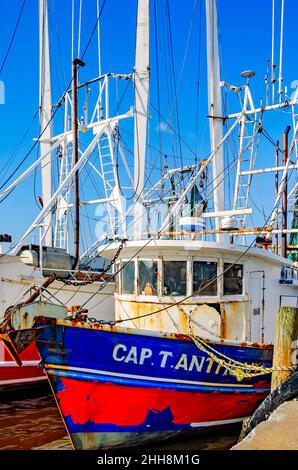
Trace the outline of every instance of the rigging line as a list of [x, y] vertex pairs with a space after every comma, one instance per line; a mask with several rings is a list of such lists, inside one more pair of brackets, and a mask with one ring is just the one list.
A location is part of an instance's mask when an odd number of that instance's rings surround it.
[[[224, 274], [230, 270], [234, 265], [238, 263], [239, 260], [243, 258], [243, 257], [252, 247], [255, 242], [257, 237], [263, 232], [267, 225], [264, 225], [260, 230], [258, 234], [252, 241], [248, 247], [230, 264], [228, 268], [227, 268], [221, 273], [215, 277], [209, 282], [212, 283], [219, 278], [224, 276]], [[116, 275], [124, 269], [126, 265], [136, 257], [137, 257], [140, 252], [146, 247], [147, 247], [150, 242], [155, 241], [153, 240], [162, 233], [159, 231], [145, 243], [146, 244], [142, 247], [134, 254], [131, 257], [126, 263], [121, 265], [120, 269], [112, 275], [111, 279], [114, 279]], [[178, 301], [174, 303], [170, 306], [166, 306], [158, 310], [142, 315], [138, 317], [132, 317], [131, 319], [141, 318], [145, 317], [167, 310], [172, 307], [179, 305], [192, 297], [192, 294], [191, 294]], [[91, 297], [84, 302], [80, 307], [82, 308], [98, 293], [100, 289], [97, 292], [93, 293]], [[128, 320], [115, 320], [112, 324], [121, 323]], [[198, 292], [204, 290], [209, 284], [208, 284], [201, 288], [200, 288]], [[270, 215], [267, 219], [266, 224], [267, 224], [273, 212], [274, 207]]]
[[[135, 153], [129, 148], [129, 147], [127, 143], [122, 136], [123, 135], [119, 133], [121, 139], [124, 143], [126, 147], [124, 149], [132, 155]], [[160, 152], [160, 148], [157, 147], [151, 144], [147, 144], [147, 147], [151, 149], [151, 150], [155, 150], [156, 152]], [[133, 134], [126, 129], [122, 128], [120, 132], [124, 132], [130, 136], [133, 137]], [[185, 160], [193, 162], [193, 158], [191, 158], [183, 157], [184, 162]], [[166, 155], [169, 157], [174, 158], [178, 157], [175, 155], [167, 153]], [[160, 171], [162, 171], [163, 167], [158, 167], [156, 163], [154, 167]], [[153, 165], [151, 161], [150, 165]], [[131, 164], [130, 167], [132, 167]], [[185, 166], [184, 164], [183, 167]]]
[[[33, 117], [24, 134], [19, 143], [17, 147], [7, 160], [3, 167], [0, 171], [0, 174], [4, 172], [6, 173], [11, 165], [13, 163], [12, 162], [18, 153], [32, 126], [35, 120], [38, 115], [39, 109], [39, 107], [38, 106]], [[3, 179], [4, 175], [2, 178]]]
[[[114, 240], [110, 240], [112, 241], [106, 246], [105, 245], [102, 251], [97, 253], [95, 257], [93, 259], [97, 256], [98, 256], [106, 250], [110, 245], [114, 243]], [[126, 228], [128, 229], [134, 226], [135, 221], [131, 221], [133, 222]], [[153, 237], [149, 238], [148, 242], [145, 246], [151, 241], [154, 240], [154, 237], [159, 235], [158, 234]], [[226, 168], [219, 174], [218, 174], [216, 178], [220, 177], [226, 170]], [[171, 192], [171, 188], [167, 190], [167, 192], [163, 195], [165, 196]], [[211, 180], [207, 186], [213, 185], [213, 180]], [[235, 164], [237, 161], [237, 157], [236, 157], [234, 162], [231, 162]], [[217, 184], [221, 184], [221, 180], [220, 182]], [[142, 217], [141, 215], [140, 217]], [[131, 259], [133, 259], [132, 257]], [[231, 163], [230, 164], [231, 166]]]
[[5, 65], [11, 49], [16, 35], [17, 31], [22, 15], [26, 1], [27, 0], [23, 0], [23, 2], [19, 13], [15, 27], [11, 38], [10, 42], [3, 60], [0, 69], [0, 74], [1, 74], [3, 70]]
[[274, 104], [275, 100], [275, 63], [274, 65], [275, 59], [275, 0], [272, 0], [272, 27], [271, 48], [271, 75], [272, 95], [272, 104]]
[[[208, 187], [212, 186], [212, 190], [208, 193], [205, 194], [205, 199], [208, 200], [209, 196], [211, 196], [216, 188], [225, 180], [226, 176], [230, 174], [233, 168], [236, 164], [238, 159], [238, 155], [235, 155], [233, 161], [229, 162], [217, 176], [209, 181], [208, 182], [204, 189], [206, 193]], [[252, 141], [254, 140], [255, 136], [252, 136], [252, 137], [244, 149], [244, 151], [246, 151]], [[219, 178], [223, 175], [224, 175], [222, 179], [218, 181]], [[217, 183], [214, 187], [214, 184], [218, 179]], [[162, 201], [162, 198], [159, 199]]]
[[[170, 61], [172, 70], [173, 78], [174, 89], [176, 93], [177, 88], [176, 77], [174, 62], [173, 42], [172, 37], [171, 17], [170, 12], [169, 4], [169, 0], [166, 0], [167, 15], [168, 29], [169, 33], [170, 55]], [[178, 134], [180, 137], [180, 128], [179, 111], [178, 98], [175, 103], [175, 109], [176, 119]], [[179, 138], [179, 143], [180, 161], [182, 167], [182, 150], [181, 141]]]
[[[117, 102], [117, 107], [120, 107], [124, 98], [125, 97], [128, 90], [129, 85], [132, 83], [132, 79], [130, 77], [127, 81], [127, 83], [118, 103]], [[124, 197], [128, 200], [129, 200], [133, 199], [138, 191], [139, 187], [139, 177], [140, 175], [138, 171], [138, 173], [137, 184], [132, 195], [130, 197], [126, 196]], [[119, 175], [118, 167], [116, 164], [116, 171], [117, 181], [121, 194], [124, 196], [122, 192]], [[137, 141], [139, 141], [138, 136], [138, 126], [136, 126], [137, 132]], [[137, 152], [137, 157], [139, 160], [139, 152]], [[135, 117], [136, 121], [138, 118], [136, 113]], [[127, 133], [131, 135], [129, 132]]]
[[[266, 139], [276, 148], [276, 142], [271, 136], [267, 130], [265, 128], [263, 124], [262, 118], [262, 114], [260, 117], [260, 121], [258, 121], [262, 123], [262, 130], [261, 134], [263, 134]], [[253, 121], [252, 117], [248, 116], [247, 115], [247, 119], [251, 122], [253, 122]], [[278, 149], [280, 153], [282, 153], [282, 149], [279, 147]], [[272, 127], [272, 122], [271, 125]], [[276, 120], [275, 121], [276, 123]]]
[[[193, 3], [193, 8], [192, 15], [189, 28], [185, 51], [179, 77], [177, 87], [175, 85], [175, 94], [173, 106], [174, 106], [176, 102], [176, 108], [178, 111], [178, 96], [181, 85], [182, 78], [185, 66], [188, 53], [191, 35], [193, 27], [194, 20], [196, 8], [196, 0], [194, 0]], [[177, 121], [178, 131], [179, 135], [178, 135], [180, 147], [182, 139], [181, 138], [180, 131], [179, 120]], [[181, 159], [182, 157], [182, 149], [180, 148], [181, 152]], [[173, 111], [173, 107], [172, 106], [172, 110], [170, 114], [171, 115]], [[167, 0], [167, 6], [169, 5]], [[169, 7], [168, 10], [169, 12]]]
[[77, 56], [79, 59], [80, 55], [81, 40], [81, 36], [82, 18], [82, 0], [80, 0], [79, 11], [78, 35], [78, 51]]
[[[40, 208], [40, 206], [37, 200], [36, 187], [37, 170], [37, 167], [35, 167], [34, 174], [33, 191], [34, 200], [38, 208], [39, 210]], [[38, 159], [39, 149], [39, 147], [37, 147], [36, 157], [36, 161]]]
[[[64, 100], [68, 90], [73, 80], [72, 76], [62, 96], [59, 101], [55, 106], [55, 108], [51, 115], [49, 120], [46, 124], [43, 130], [39, 135], [29, 150], [24, 157], [11, 174], [6, 180], [0, 187], [1, 190], [5, 185], [10, 180], [23, 164], [30, 155], [35, 148], [39, 143], [42, 136], [53, 120], [53, 119], [61, 105]], [[86, 46], [82, 58], [83, 58], [87, 51], [94, 33], [95, 29], [93, 29]], [[99, 14], [96, 24], [99, 20], [101, 14], [107, 1], [108, 0], [104, 0], [104, 2]]]
[[43, 130], [39, 135], [38, 137], [32, 145], [29, 150], [10, 175], [0, 187], [1, 190], [5, 185], [6, 185], [19, 169], [30, 155], [35, 148], [39, 143], [42, 136], [52, 121], [58, 109], [58, 107], [56, 107], [49, 120]]
[[[88, 246], [88, 239], [87, 230], [84, 225], [80, 224], [82, 239], [82, 245], [83, 251], [85, 251], [87, 246]], [[86, 200], [85, 195], [85, 193], [83, 187], [81, 187], [80, 190], [82, 196], [84, 201]], [[87, 212], [86, 207], [87, 206], [82, 206], [84, 207], [80, 207], [80, 216], [81, 216], [83, 211]]]
[[[170, 125], [170, 117], [168, 120], [160, 113], [159, 113], [157, 108], [150, 102], [150, 108], [151, 106], [156, 113], [157, 111], [157, 114], [160, 114], [161, 118], [165, 121], [166, 125], [166, 126], [165, 135], [168, 128], [170, 130], [178, 136], [178, 134], [176, 130]], [[181, 141], [196, 158], [198, 156], [180, 135], [180, 139]], [[163, 140], [163, 144], [164, 143], [166, 136], [165, 136]], [[161, 153], [161, 148], [159, 148], [159, 153]]]
[[[260, 230], [256, 237], [252, 241], [250, 244], [231, 264], [218, 275], [211, 279], [209, 283], [199, 289], [197, 293], [198, 294], [218, 279], [222, 277], [234, 266], [238, 263], [253, 246], [258, 236], [263, 232], [267, 225], [264, 225]], [[168, 305], [152, 312], [147, 313], [136, 317], [132, 317], [131, 320], [142, 318], [156, 314], [164, 311], [168, 311], [168, 309], [179, 305], [189, 299], [194, 295], [191, 294], [174, 303], [169, 306]], [[121, 320], [114, 320], [112, 324], [121, 323], [128, 320], [123, 319]], [[268, 218], [267, 217], [266, 224], [267, 224], [273, 212], [273, 210]], [[123, 267], [111, 278], [113, 279], [116, 274], [124, 268]], [[135, 256], [139, 255], [137, 253]], [[127, 262], [131, 261], [132, 257], [131, 259]]]
[[[159, 57], [158, 40], [157, 19], [157, 9], [156, 0], [154, 0], [154, 21], [155, 43], [155, 55], [156, 75], [157, 105], [158, 110], [160, 111], [160, 93], [159, 72]], [[160, 114], [158, 117], [158, 129], [159, 145], [161, 148], [161, 123]], [[161, 162], [161, 167], [162, 165], [162, 160]]]
[[107, 2], [107, 0], [103, 0], [103, 3], [100, 10], [96, 20], [95, 24], [91, 33], [88, 41], [83, 52], [81, 59], [83, 60], [84, 57], [89, 47], [94, 34], [97, 28], [98, 23]]
[[[261, 234], [265, 229], [270, 218], [275, 208], [274, 207], [262, 228], [260, 228], [258, 235], [254, 238], [250, 244], [239, 257], [237, 257], [235, 261], [229, 265], [230, 266], [219, 275], [214, 278], [210, 283], [214, 282], [217, 278], [221, 277], [235, 265], [252, 247], [256, 240], [257, 236]], [[127, 264], [137, 256], [146, 246], [160, 235], [161, 231], [159, 230], [153, 237], [149, 238], [145, 245], [138, 250], [126, 263], [122, 265], [118, 271], [113, 274], [110, 280], [113, 280], [117, 274], [123, 270]], [[85, 301], [81, 306], [82, 309], [101, 289], [101, 286], [97, 291], [92, 294], [90, 298]], [[191, 295], [171, 305], [171, 307], [180, 304], [191, 297]], [[145, 314], [144, 316], [148, 316], [168, 309], [170, 307], [165, 307], [157, 311], [153, 312], [149, 314]], [[104, 247], [102, 251], [98, 255], [105, 251], [107, 247]], [[209, 285], [205, 285], [201, 290], [207, 287]], [[126, 321], [128, 320], [121, 320], [118, 322]]]
[[202, 20], [202, 6], [203, 2], [201, 0], [200, 4], [199, 13], [199, 27], [198, 48], [198, 60], [197, 77], [196, 98], [196, 108], [195, 129], [195, 152], [197, 155], [198, 151], [198, 140], [199, 118], [199, 110], [200, 88], [200, 73], [201, 51], [201, 42]]
[[[101, 62], [101, 48], [100, 27], [100, 23], [98, 20], [97, 25], [97, 34], [98, 60], [98, 73], [100, 77], [102, 75]], [[97, 12], [97, 16], [99, 16], [100, 8], [100, 0], [97, 0], [96, 2]], [[99, 86], [100, 87], [101, 87], [100, 83]]]
[[53, 20], [55, 27], [57, 41], [59, 60], [61, 68], [63, 81], [64, 83], [64, 87], [66, 87], [66, 77], [63, 63], [62, 58], [63, 57], [62, 52], [61, 43], [60, 34], [58, 26], [58, 22], [56, 17], [55, 4], [55, 0], [51, 0], [50, 7], [51, 5], [51, 12], [53, 16]]
[[[115, 240], [111, 240], [108, 244], [103, 247], [102, 251], [98, 252], [97, 253], [91, 260], [91, 261], [96, 258], [96, 257], [101, 255], [108, 247], [114, 243], [115, 243]], [[129, 229], [133, 227], [136, 221], [134, 220], [128, 225], [127, 229]], [[165, 195], [170, 194], [171, 190], [170, 188]], [[138, 221], [141, 217], [142, 219], [142, 215], [137, 219]], [[122, 224], [122, 222], [120, 226], [121, 228]], [[151, 240], [152, 242], [152, 239], [149, 239], [149, 241]]]
[[[167, 91], [165, 102], [168, 108], [167, 111], [171, 110], [170, 109], [170, 102], [174, 95], [173, 84], [171, 80], [170, 82], [169, 75], [169, 54], [167, 45], [166, 36], [165, 38], [166, 32], [165, 15], [163, 12], [164, 7], [164, 3], [162, 0], [161, 5], [161, 30], [162, 38], [163, 42], [160, 41], [164, 49], [163, 54], [164, 59], [162, 63], [164, 71], [162, 75], [164, 79], [165, 84], [165, 88]], [[174, 159], [174, 165], [177, 166], [175, 158]], [[166, 141], [164, 137], [162, 142]], [[150, 104], [151, 106], [151, 99]]]
[[74, 6], [75, 8], [74, 0], [72, 0], [71, 9], [71, 44], [71, 63], [74, 59]]
[[[145, 189], [146, 185], [148, 182], [150, 178], [153, 171], [153, 169], [152, 167], [145, 182], [144, 181], [144, 185], [141, 191], [140, 192], [140, 193], [135, 201], [135, 203], [139, 200]], [[211, 154], [212, 153], [209, 153], [209, 157], [206, 158], [209, 158]], [[156, 155], [155, 161], [156, 163], [157, 157]]]
[[282, 83], [283, 79], [282, 76], [283, 56], [283, 40], [284, 20], [284, 0], [281, 0], [281, 13], [280, 34], [280, 43], [279, 64], [279, 68], [278, 87], [279, 101], [281, 104], [282, 98]]
[[[16, 186], [15, 186], [0, 200], [0, 204], [4, 201], [5, 201], [6, 198], [15, 190]], [[32, 173], [29, 173], [22, 181], [22, 183], [27, 180], [31, 177]], [[49, 166], [50, 162], [46, 163], [45, 162], [42, 166], [42, 168], [45, 168], [48, 164]], [[1, 193], [0, 195], [0, 199], [2, 197]]]

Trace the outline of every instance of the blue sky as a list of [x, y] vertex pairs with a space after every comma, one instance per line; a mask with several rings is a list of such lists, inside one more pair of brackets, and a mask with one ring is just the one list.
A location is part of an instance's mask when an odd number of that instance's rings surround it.
[[[181, 84], [178, 91], [179, 121], [182, 138], [187, 145], [182, 144], [184, 163], [190, 163], [194, 160], [191, 149], [203, 159], [209, 152], [207, 109], [206, 55], [205, 48], [205, 9], [203, 0], [197, 0], [193, 16], [194, 0], [169, 0], [174, 66], [177, 84], [181, 73]], [[33, 117], [38, 105], [38, 0], [27, 0], [11, 52], [0, 78], [5, 84], [5, 104], [0, 106], [1, 141], [0, 146], [0, 171], [14, 152]], [[271, 0], [218, 0], [221, 60], [221, 79], [236, 85], [244, 83], [239, 73], [246, 69], [253, 69], [257, 74], [252, 83], [252, 91], [256, 102], [265, 95], [264, 76], [266, 72], [266, 61], [271, 55]], [[107, 0], [101, 20], [102, 50], [102, 72], [131, 72], [133, 68], [136, 14], [136, 0]], [[71, 75], [71, 0], [50, 0], [50, 34], [52, 61], [53, 102], [57, 102], [69, 82]], [[160, 101], [162, 114], [167, 117], [173, 95], [173, 75], [170, 68], [168, 36], [161, 31], [166, 31], [167, 9], [167, 0], [157, 0], [157, 26], [160, 43], [156, 49], [154, 37], [154, 4], [151, 5], [152, 40], [151, 55], [151, 103], [157, 108], [156, 70], [155, 61], [157, 51], [159, 58]], [[33, 193], [33, 178], [31, 178], [1, 204], [1, 232], [11, 232], [15, 239], [22, 234], [38, 212]], [[293, 80], [298, 79], [298, 52], [295, 35], [298, 9], [298, 3], [294, 0], [287, 0], [285, 10], [284, 61], [284, 84], [290, 88]], [[1, 1], [0, 29], [1, 33], [0, 50], [0, 63], [4, 56], [23, 0], [12, 0], [8, 2]], [[83, 50], [96, 21], [96, 0], [83, 0], [81, 50]], [[95, 35], [85, 57], [86, 65], [80, 75], [81, 82], [97, 75], [96, 37]], [[288, 113], [276, 113], [265, 126], [274, 139], [281, 138], [281, 132], [291, 119]], [[32, 139], [38, 135], [38, 124], [36, 119], [19, 152], [11, 163], [10, 170], [14, 169], [32, 144]], [[152, 109], [151, 122], [151, 144], [156, 148], [160, 145], [156, 130], [158, 120]], [[176, 141], [171, 143], [173, 137], [169, 136], [163, 147], [163, 153], [171, 154], [180, 149]], [[269, 167], [274, 161], [274, 148], [267, 143], [264, 147], [264, 158], [268, 159]], [[199, 79], [198, 136], [196, 133], [198, 57], [200, 57]], [[18, 173], [35, 160], [37, 154], [35, 150]], [[189, 33], [190, 37], [184, 68], [181, 72]], [[266, 191], [272, 188], [271, 180], [267, 178], [265, 185]], [[40, 195], [40, 182], [37, 174], [36, 193]], [[1, 184], [10, 173], [0, 173]], [[278, 19], [280, 1], [276, 0]], [[278, 35], [276, 45], [276, 63], [278, 48]], [[77, 13], [79, 1], [75, 0]], [[264, 193], [263, 185], [260, 191]]]

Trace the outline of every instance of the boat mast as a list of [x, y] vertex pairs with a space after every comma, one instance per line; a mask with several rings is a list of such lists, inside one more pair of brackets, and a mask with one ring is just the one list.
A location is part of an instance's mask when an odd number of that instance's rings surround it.
[[[52, 127], [49, 123], [51, 118], [51, 84], [50, 65], [49, 44], [48, 21], [48, 0], [39, 0], [39, 107], [40, 133], [42, 136], [40, 142], [40, 155], [43, 155], [49, 151], [51, 146]], [[48, 203], [51, 198], [52, 184], [52, 157], [50, 151], [47, 156], [43, 161], [41, 168], [42, 192], [43, 207], [47, 206]], [[50, 210], [44, 217], [45, 230], [44, 243], [47, 246], [52, 246], [52, 216]]]
[[145, 162], [146, 147], [147, 125], [148, 98], [149, 94], [149, 71], [150, 67], [149, 62], [149, 0], [139, 0], [138, 4], [136, 42], [135, 69], [134, 77], [135, 99], [134, 141], [134, 191], [135, 195], [134, 202], [134, 239], [142, 239], [142, 224], [145, 211], [143, 201]]
[[[222, 119], [218, 117], [222, 115], [221, 93], [220, 82], [220, 71], [218, 43], [217, 16], [216, 0], [206, 0], [206, 22], [207, 44], [208, 99], [208, 113], [211, 117], [210, 122], [210, 135], [211, 153], [216, 150], [222, 140]], [[221, 146], [216, 152], [212, 165], [213, 175], [213, 181], [214, 209], [215, 213], [224, 211], [224, 196], [223, 163], [223, 150]], [[215, 218], [216, 229], [220, 229], [220, 222], [221, 218], [219, 216]], [[225, 237], [221, 234], [216, 234], [216, 241], [223, 242]]]

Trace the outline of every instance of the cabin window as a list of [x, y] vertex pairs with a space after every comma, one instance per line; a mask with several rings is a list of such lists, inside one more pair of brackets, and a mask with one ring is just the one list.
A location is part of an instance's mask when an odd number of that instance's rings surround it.
[[243, 290], [243, 265], [239, 264], [224, 263], [224, 295], [233, 295], [242, 294]]
[[133, 261], [126, 261], [128, 262], [123, 261], [122, 265], [122, 269], [121, 274], [122, 272], [122, 293], [127, 294], [134, 294], [134, 289], [135, 269], [135, 262]]
[[157, 295], [157, 281], [158, 265], [157, 261], [149, 260], [140, 260], [139, 263], [139, 274], [138, 278], [139, 286], [139, 293], [142, 295]]
[[187, 265], [186, 261], [164, 261], [164, 295], [181, 296], [186, 295], [186, 281]]
[[193, 261], [193, 295], [199, 295], [203, 296], [210, 295], [217, 295], [217, 262], [197, 261]]

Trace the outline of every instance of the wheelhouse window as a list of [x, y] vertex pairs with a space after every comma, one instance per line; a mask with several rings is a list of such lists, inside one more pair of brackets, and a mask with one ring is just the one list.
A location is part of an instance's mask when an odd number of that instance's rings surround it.
[[243, 265], [239, 264], [224, 263], [224, 295], [233, 295], [242, 294], [243, 290]]
[[181, 296], [186, 295], [186, 283], [187, 275], [186, 277], [187, 269], [187, 265], [186, 261], [164, 261], [164, 295]]
[[149, 260], [140, 260], [139, 263], [139, 275], [138, 279], [139, 285], [139, 293], [142, 295], [157, 295], [157, 281], [158, 265], [157, 261]]
[[193, 261], [193, 295], [202, 295], [200, 296], [213, 295], [211, 296], [217, 295], [217, 262], [197, 261]]
[[127, 294], [134, 294], [134, 289], [135, 269], [135, 265], [134, 261], [126, 261], [128, 262], [123, 261], [122, 264], [122, 272], [121, 270], [122, 278], [122, 293]]

